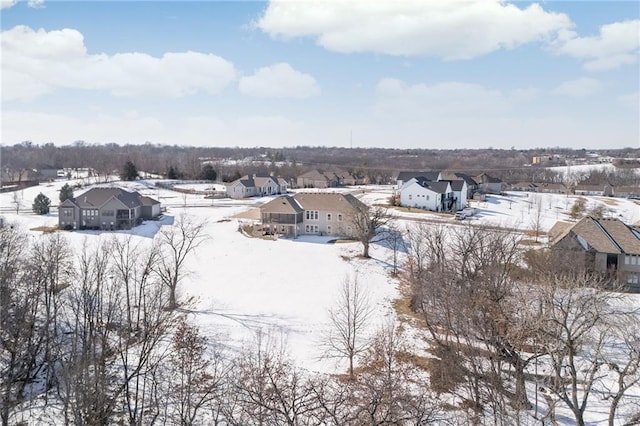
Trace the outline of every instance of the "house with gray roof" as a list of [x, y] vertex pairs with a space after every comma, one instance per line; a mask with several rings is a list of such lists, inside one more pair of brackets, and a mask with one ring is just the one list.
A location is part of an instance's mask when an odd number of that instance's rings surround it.
[[552, 242], [552, 249], [583, 253], [584, 257], [585, 267], [589, 270], [613, 276], [627, 283], [632, 291], [640, 291], [640, 230], [628, 225], [616, 218], [599, 219], [587, 216], [557, 235]]
[[129, 229], [139, 224], [144, 220], [151, 220], [160, 215], [161, 209], [160, 202], [152, 198], [140, 195], [137, 191], [130, 192], [120, 188], [111, 187], [109, 188], [93, 188], [76, 197], [68, 199], [61, 203], [58, 208], [60, 229], [99, 229], [106, 230]]
[[246, 175], [227, 185], [227, 195], [232, 198], [237, 199], [258, 196], [278, 195], [276, 194], [286, 193], [287, 189], [286, 182], [281, 182], [272, 176], [270, 175], [260, 175], [253, 174], [249, 175]]
[[450, 181], [430, 181], [423, 177], [415, 177], [404, 183], [400, 189], [400, 206], [417, 208], [439, 212], [451, 212], [456, 210], [457, 204]]
[[270, 234], [279, 234], [294, 238], [300, 235], [317, 235], [340, 236], [348, 237], [353, 236], [354, 229], [352, 219], [357, 210], [367, 207], [353, 195], [336, 193], [298, 193], [293, 196], [278, 197], [260, 206], [262, 227], [264, 232]]
[[402, 171], [398, 173], [396, 180], [397, 188], [401, 188], [405, 183], [414, 178], [421, 178], [424, 180], [435, 182], [436, 181], [442, 180], [443, 176], [440, 171]]

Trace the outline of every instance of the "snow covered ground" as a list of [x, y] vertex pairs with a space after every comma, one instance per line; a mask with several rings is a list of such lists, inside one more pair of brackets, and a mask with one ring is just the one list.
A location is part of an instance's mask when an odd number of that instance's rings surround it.
[[[362, 247], [357, 243], [331, 243], [324, 237], [302, 237], [295, 240], [265, 240], [247, 237], [238, 231], [239, 220], [233, 217], [266, 201], [270, 198], [243, 200], [211, 200], [195, 194], [183, 194], [155, 187], [153, 181], [119, 182], [118, 184], [160, 200], [168, 208], [163, 221], [147, 222], [131, 231], [108, 232], [92, 231], [63, 232], [73, 249], [80, 250], [85, 243], [95, 244], [104, 239], [132, 236], [138, 241], [149, 245], [161, 226], [170, 226], [172, 219], [184, 214], [205, 221], [207, 239], [190, 259], [187, 268], [190, 272], [181, 286], [180, 297], [193, 300], [184, 310], [207, 337], [224, 342], [230, 350], [239, 349], [259, 333], [269, 333], [286, 341], [291, 355], [301, 366], [313, 371], [344, 372], [346, 367], [342, 361], [321, 359], [323, 334], [328, 326], [328, 311], [337, 299], [343, 280], [356, 278], [366, 286], [377, 316], [372, 328], [393, 316], [392, 301], [399, 296], [398, 282], [390, 276], [392, 250], [373, 244], [371, 251], [373, 259], [365, 260], [358, 257]], [[509, 193], [499, 196], [488, 196], [485, 202], [472, 202], [478, 213], [466, 222], [524, 229], [531, 229], [536, 212], [540, 212], [541, 231], [547, 231], [558, 220], [568, 220], [571, 207], [577, 197], [552, 194]], [[28, 229], [57, 225], [57, 208], [44, 217], [31, 214], [31, 203], [39, 192], [45, 193], [57, 206], [59, 190], [66, 181], [56, 181], [16, 192], [0, 194], [0, 211], [6, 222], [16, 223]], [[599, 197], [583, 197], [588, 200], [586, 209], [603, 204], [610, 214], [630, 224], [640, 220], [640, 205], [630, 200]], [[435, 220], [453, 226], [461, 224], [451, 216], [416, 210], [398, 209], [393, 212], [406, 226], [417, 220]], [[392, 194], [393, 187], [346, 188], [368, 204], [385, 204]], [[37, 239], [43, 232], [33, 230], [31, 235]], [[597, 422], [600, 418], [594, 413], [593, 419]]]

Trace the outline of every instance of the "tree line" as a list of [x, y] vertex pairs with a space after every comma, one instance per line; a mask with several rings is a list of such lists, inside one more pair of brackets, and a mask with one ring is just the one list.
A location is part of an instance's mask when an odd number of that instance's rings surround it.
[[[78, 141], [70, 145], [58, 146], [51, 143], [40, 145], [28, 142], [2, 147], [3, 166], [14, 170], [46, 168], [91, 168], [102, 176], [116, 175], [129, 160], [141, 171], [179, 179], [209, 179], [214, 171], [217, 179], [228, 182], [248, 173], [274, 173], [288, 180], [294, 179], [299, 175], [314, 168], [329, 169], [339, 167], [362, 177], [367, 176], [370, 182], [390, 184], [399, 170], [445, 170], [460, 171], [474, 176], [485, 171], [509, 183], [523, 182], [563, 182], [562, 176], [543, 167], [522, 167], [531, 163], [532, 156], [541, 155], [548, 151], [577, 158], [586, 158], [586, 150], [554, 149], [509, 150], [497, 149], [451, 150], [323, 147], [312, 147], [304, 146], [275, 148], [261, 147], [247, 148], [212, 146], [208, 147], [168, 146], [149, 143], [138, 145], [121, 145], [116, 143], [94, 144]], [[628, 185], [637, 184], [637, 175], [618, 170], [613, 174], [601, 175], [594, 173], [585, 183]], [[599, 150], [600, 155], [611, 155], [621, 158], [640, 157], [640, 150], [628, 148], [616, 150]], [[212, 164], [213, 170], [203, 168], [207, 164]]]

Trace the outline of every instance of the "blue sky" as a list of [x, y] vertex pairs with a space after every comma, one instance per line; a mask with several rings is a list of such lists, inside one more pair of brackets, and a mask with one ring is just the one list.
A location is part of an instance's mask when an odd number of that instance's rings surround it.
[[373, 147], [404, 148], [503, 148], [568, 147], [581, 148], [640, 147], [640, 121], [639, 100], [640, 3], [607, 1], [511, 2], [496, 0], [454, 0], [443, 2], [420, 0], [336, 0], [248, 2], [198, 1], [75, 2], [1, 0], [2, 60], [2, 144], [25, 142], [67, 144], [80, 140], [92, 143], [151, 143], [203, 146], [350, 146]]

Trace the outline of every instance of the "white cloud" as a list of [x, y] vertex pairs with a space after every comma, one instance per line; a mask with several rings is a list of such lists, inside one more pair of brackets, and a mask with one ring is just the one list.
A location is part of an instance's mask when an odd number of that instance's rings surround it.
[[603, 71], [618, 68], [623, 65], [635, 63], [638, 58], [638, 51], [640, 47], [640, 20], [629, 20], [601, 26], [598, 36], [580, 37], [573, 31], [563, 31], [559, 33], [559, 37], [552, 45], [553, 52], [585, 60], [584, 69], [591, 71]]
[[28, 7], [33, 8], [43, 8], [45, 7], [44, 3], [45, 4], [44, 0], [28, 0]]
[[122, 53], [113, 55], [99, 54], [89, 55], [85, 46], [83, 35], [75, 29], [48, 31], [41, 29], [35, 31], [27, 26], [17, 26], [12, 29], [2, 32], [0, 36], [2, 49], [2, 97], [6, 100], [18, 99], [22, 100], [29, 99], [63, 88], [94, 90], [105, 90], [116, 96], [158, 96], [177, 97], [199, 92], [218, 93], [235, 79], [236, 73], [233, 64], [218, 56], [190, 51], [178, 53], [166, 53], [161, 57], [154, 57], [144, 53]]
[[573, 24], [565, 14], [545, 11], [539, 4], [533, 4], [523, 8], [498, 0], [458, 0], [436, 1], [413, 0], [393, 1], [354, 0], [350, 1], [322, 0], [293, 1], [285, 0], [271, 0], [262, 17], [257, 21], [256, 26], [275, 38], [315, 37], [318, 44], [329, 50], [340, 52], [371, 52], [395, 55], [425, 55], [441, 57], [447, 59], [469, 59], [501, 49], [510, 49], [526, 43], [548, 40], [560, 30], [570, 28]]
[[552, 92], [555, 94], [579, 98], [588, 97], [598, 93], [602, 91], [603, 87], [602, 83], [598, 80], [592, 78], [588, 78], [581, 78], [564, 82], [557, 86]]
[[477, 117], [502, 114], [508, 111], [515, 100], [497, 90], [488, 89], [481, 85], [457, 82], [442, 82], [430, 86], [425, 84], [408, 85], [397, 79], [386, 78], [381, 80], [377, 85], [376, 90], [378, 97], [374, 110], [381, 117], [391, 118], [395, 117], [410, 120], [430, 120], [439, 117], [460, 117], [464, 116]]
[[17, 5], [17, 0], [0, 0], [0, 10], [3, 9], [13, 7], [16, 3]]
[[314, 78], [310, 75], [295, 70], [287, 63], [278, 63], [270, 66], [261, 68], [255, 71], [254, 75], [241, 78], [239, 82], [239, 91], [247, 96], [278, 98], [306, 98], [320, 94], [320, 90]]

